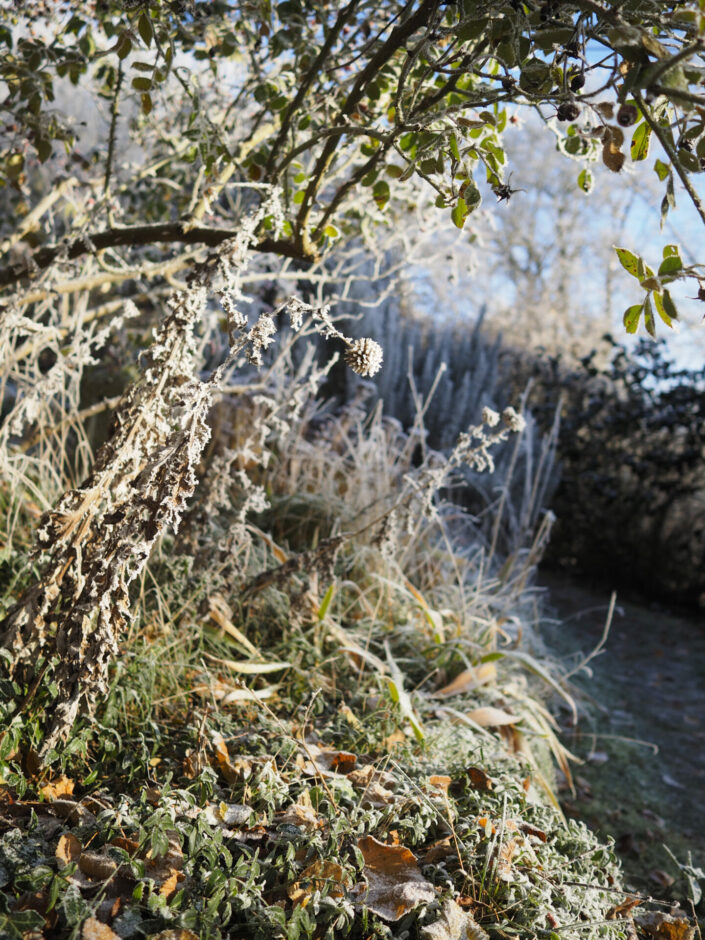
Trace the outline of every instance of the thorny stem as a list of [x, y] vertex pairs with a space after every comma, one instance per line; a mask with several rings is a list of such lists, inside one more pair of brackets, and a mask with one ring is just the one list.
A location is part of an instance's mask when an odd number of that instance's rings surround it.
[[103, 190], [103, 194], [107, 202], [107, 210], [108, 222], [111, 227], [114, 227], [114, 221], [111, 203], [110, 185], [110, 181], [113, 165], [116, 137], [116, 133], [118, 116], [119, 97], [123, 79], [123, 62], [120, 58], [111, 108], [111, 121], [109, 134], [105, 176]]

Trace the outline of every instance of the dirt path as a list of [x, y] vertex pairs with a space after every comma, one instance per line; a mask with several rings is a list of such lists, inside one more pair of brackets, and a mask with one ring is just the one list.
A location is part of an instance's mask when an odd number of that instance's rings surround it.
[[[593, 827], [614, 838], [630, 884], [657, 897], [684, 897], [686, 881], [662, 844], [666, 843], [681, 863], [692, 853], [693, 864], [705, 869], [705, 617], [676, 615], [659, 606], [618, 595], [615, 614], [604, 652], [589, 663], [593, 676], [576, 675], [575, 682], [591, 699], [584, 701], [588, 712], [577, 733], [566, 728], [566, 740], [586, 763], [577, 768], [577, 796], [567, 794], [566, 811], [581, 816]], [[602, 635], [610, 596], [603, 591], [594, 591], [547, 573], [539, 579], [549, 590], [550, 604], [559, 623], [547, 624], [544, 635], [551, 649], [563, 656], [593, 649]], [[705, 900], [698, 909], [701, 919], [705, 914]]]

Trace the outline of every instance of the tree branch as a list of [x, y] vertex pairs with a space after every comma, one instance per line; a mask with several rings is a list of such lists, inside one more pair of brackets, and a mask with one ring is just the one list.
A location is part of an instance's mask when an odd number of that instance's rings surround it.
[[[214, 248], [236, 235], [232, 229], [201, 227], [186, 228], [182, 221], [135, 226], [118, 227], [77, 238], [67, 244], [42, 247], [32, 254], [27, 261], [15, 263], [0, 270], [0, 288], [32, 278], [58, 260], [72, 260], [88, 254], [119, 246], [135, 247], [161, 243], [203, 244]], [[318, 260], [314, 251], [306, 252], [292, 242], [281, 239], [265, 238], [254, 247], [259, 252], [269, 252], [304, 262]]]

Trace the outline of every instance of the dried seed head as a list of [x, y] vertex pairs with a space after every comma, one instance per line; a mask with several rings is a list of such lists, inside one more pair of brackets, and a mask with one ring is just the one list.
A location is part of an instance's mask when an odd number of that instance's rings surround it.
[[623, 104], [619, 109], [616, 116], [617, 121], [620, 126], [625, 127], [632, 125], [637, 121], [639, 114], [638, 110], [635, 105], [627, 104]]
[[378, 372], [381, 367], [383, 359], [383, 351], [381, 346], [374, 340], [367, 338], [350, 341], [345, 352], [345, 360], [347, 364], [353, 371], [362, 376], [372, 376]]
[[510, 430], [517, 433], [523, 431], [526, 426], [526, 422], [522, 415], [518, 414], [514, 408], [510, 406], [505, 409], [502, 413], [502, 419], [506, 427]]
[[580, 116], [580, 107], [574, 102], [564, 102], [559, 105], [556, 114], [556, 116], [559, 121], [574, 121]]
[[499, 423], [500, 417], [498, 413], [489, 407], [484, 407], [482, 413], [482, 422], [491, 427], [495, 427]]

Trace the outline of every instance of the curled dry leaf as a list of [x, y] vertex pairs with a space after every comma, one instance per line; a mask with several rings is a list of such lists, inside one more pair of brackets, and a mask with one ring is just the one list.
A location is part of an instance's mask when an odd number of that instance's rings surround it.
[[446, 794], [448, 793], [448, 789], [452, 781], [450, 777], [443, 775], [432, 775], [429, 779], [429, 783], [431, 787], [441, 791]]
[[311, 897], [316, 891], [323, 892], [327, 888], [327, 895], [333, 898], [341, 898], [345, 896], [344, 884], [346, 877], [343, 868], [336, 862], [329, 860], [318, 860], [304, 870], [299, 880], [287, 888], [287, 894], [295, 906], [307, 905]]
[[100, 851], [83, 851], [78, 860], [78, 864], [81, 871], [91, 878], [104, 881], [114, 876], [118, 868], [118, 864], [107, 854], [107, 850], [104, 846]]
[[299, 802], [291, 805], [288, 809], [275, 813], [274, 820], [275, 824], [284, 824], [293, 825], [305, 830], [311, 831], [319, 828], [324, 824], [309, 802], [301, 800]]
[[444, 904], [439, 919], [433, 924], [423, 927], [420, 932], [421, 940], [489, 940], [489, 935], [479, 926], [470, 912], [463, 909], [456, 901], [449, 899]]
[[59, 838], [55, 854], [59, 867], [63, 868], [72, 862], [78, 862], [82, 851], [82, 845], [76, 836], [71, 833], [66, 833]]
[[435, 695], [441, 697], [447, 697], [463, 693], [471, 690], [495, 680], [497, 673], [495, 662], [489, 662], [480, 664], [465, 670], [458, 675], [447, 685], [436, 692]]
[[62, 775], [41, 787], [39, 791], [42, 797], [47, 801], [52, 802], [62, 797], [73, 795], [74, 785], [74, 781], [65, 775]]
[[497, 859], [496, 873], [497, 879], [507, 882], [512, 882], [514, 878], [512, 867], [512, 861], [519, 845], [515, 839], [511, 839], [501, 845], [499, 851]]
[[501, 709], [491, 706], [485, 706], [466, 713], [468, 718], [476, 724], [484, 728], [487, 727], [492, 728], [513, 725], [519, 722], [520, 718]]
[[119, 936], [106, 924], [103, 923], [94, 917], [89, 917], [83, 924], [81, 936], [83, 940], [120, 940]]
[[364, 874], [368, 886], [358, 885], [355, 892], [358, 897], [358, 902], [386, 921], [395, 922], [419, 905], [434, 900], [436, 895], [433, 885], [424, 879], [418, 866], [416, 856], [408, 849], [402, 846], [391, 846], [380, 842], [371, 835], [360, 839], [357, 844], [365, 860]]

